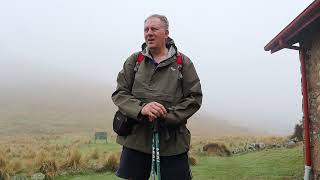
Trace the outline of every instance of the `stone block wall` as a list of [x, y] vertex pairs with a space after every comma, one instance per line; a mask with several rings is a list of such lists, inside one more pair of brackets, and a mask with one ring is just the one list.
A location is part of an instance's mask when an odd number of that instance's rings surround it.
[[311, 157], [313, 173], [313, 179], [320, 179], [320, 32], [314, 32], [306, 42], [305, 40], [304, 46], [306, 49], [306, 55], [305, 59], [306, 67], [306, 72], [308, 91], [309, 118], [310, 124], [310, 135]]

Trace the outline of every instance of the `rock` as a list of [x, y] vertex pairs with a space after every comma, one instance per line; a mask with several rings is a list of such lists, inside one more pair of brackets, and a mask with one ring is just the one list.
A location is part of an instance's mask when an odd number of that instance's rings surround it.
[[14, 176], [9, 179], [11, 180], [27, 180], [27, 177], [23, 176]]
[[44, 180], [45, 176], [44, 174], [40, 173], [35, 173], [37, 174], [33, 174], [31, 178], [33, 180]]
[[277, 149], [278, 148], [281, 148], [282, 146], [282, 144], [276, 144]]
[[296, 146], [296, 142], [292, 141], [294, 140], [289, 140], [286, 145], [288, 147], [286, 148], [291, 148]]
[[265, 149], [266, 147], [267, 146], [263, 143], [258, 143], [259, 149]]

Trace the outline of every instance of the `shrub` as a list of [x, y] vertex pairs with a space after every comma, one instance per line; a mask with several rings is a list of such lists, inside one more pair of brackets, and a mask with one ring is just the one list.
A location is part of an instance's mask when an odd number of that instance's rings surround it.
[[227, 148], [224, 144], [213, 143], [209, 143], [203, 147], [203, 151], [205, 151], [209, 154], [221, 156], [230, 156], [231, 154], [230, 150], [228, 149]]
[[303, 139], [303, 125], [301, 124], [296, 124], [295, 126], [293, 135], [289, 138], [292, 138], [290, 139], [297, 138], [298, 141], [302, 141]]

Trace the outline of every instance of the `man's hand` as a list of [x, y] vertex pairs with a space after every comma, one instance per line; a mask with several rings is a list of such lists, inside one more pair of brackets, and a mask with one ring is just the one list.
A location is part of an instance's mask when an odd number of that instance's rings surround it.
[[167, 113], [166, 109], [165, 108], [162, 104], [155, 102], [151, 102], [147, 104], [146, 104], [141, 111], [141, 114], [147, 116], [148, 116], [150, 122], [151, 122], [157, 118], [160, 117], [164, 117]]

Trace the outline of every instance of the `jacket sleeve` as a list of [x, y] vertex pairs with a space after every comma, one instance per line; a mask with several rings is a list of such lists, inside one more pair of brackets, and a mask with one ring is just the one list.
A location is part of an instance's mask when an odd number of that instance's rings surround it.
[[179, 126], [187, 123], [187, 119], [191, 117], [196, 111], [198, 111], [201, 106], [202, 102], [202, 98], [203, 96], [201, 88], [200, 80], [193, 64], [188, 57], [184, 56], [183, 57], [183, 62], [182, 73], [183, 77], [182, 81], [183, 97], [176, 105], [169, 110], [169, 112], [164, 119], [166, 124], [169, 126]]
[[112, 99], [115, 105], [118, 106], [119, 110], [127, 116], [134, 119], [138, 119], [138, 116], [143, 106], [142, 102], [134, 97], [131, 92], [132, 87], [134, 80], [135, 73], [134, 70], [136, 62], [137, 53], [136, 53], [132, 55], [124, 62], [123, 68], [119, 73], [117, 79], [117, 86], [116, 90], [112, 95]]

